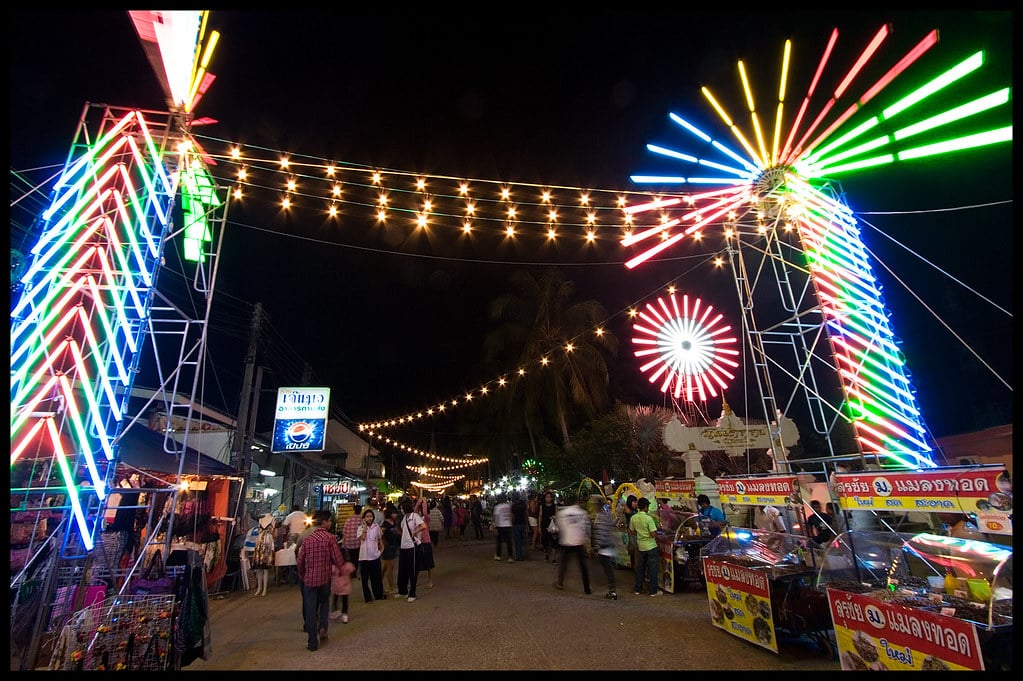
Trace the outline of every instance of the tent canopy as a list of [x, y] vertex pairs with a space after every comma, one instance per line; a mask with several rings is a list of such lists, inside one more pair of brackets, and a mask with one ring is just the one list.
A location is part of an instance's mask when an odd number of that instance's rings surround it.
[[[179, 458], [174, 454], [166, 452], [163, 447], [164, 439], [163, 434], [142, 426], [136, 425], [127, 429], [121, 438], [117, 456], [118, 461], [138, 469], [164, 473], [177, 474], [179, 470]], [[235, 476], [239, 473], [232, 467], [187, 446], [181, 455], [186, 458], [180, 468], [181, 474], [205, 476], [219, 475], [226, 476]]]

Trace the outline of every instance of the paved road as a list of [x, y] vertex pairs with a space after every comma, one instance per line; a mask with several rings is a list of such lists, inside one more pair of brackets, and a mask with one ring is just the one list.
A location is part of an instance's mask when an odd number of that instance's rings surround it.
[[239, 591], [211, 601], [212, 654], [209, 660], [196, 659], [182, 671], [243, 670], [840, 670], [838, 660], [824, 655], [809, 641], [781, 641], [779, 655], [712, 627], [705, 593], [693, 584], [685, 592], [655, 597], [632, 595], [632, 570], [617, 570], [619, 600], [603, 599], [606, 583], [596, 560], [589, 561], [593, 595], [584, 595], [577, 565], [569, 565], [564, 592], [552, 588], [556, 568], [544, 562], [541, 553], [532, 552], [528, 561], [510, 564], [493, 560], [493, 540], [442, 540], [435, 550], [434, 588], [426, 589], [420, 579], [419, 598], [412, 604], [401, 598], [364, 604], [359, 581], [353, 581], [349, 624], [331, 623], [329, 639], [315, 652], [307, 651], [300, 613], [300, 594], [297, 585], [272, 585], [266, 598]]

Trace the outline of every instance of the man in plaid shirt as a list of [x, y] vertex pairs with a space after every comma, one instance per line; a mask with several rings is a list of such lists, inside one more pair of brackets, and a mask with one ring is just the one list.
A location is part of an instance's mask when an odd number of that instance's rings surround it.
[[336, 565], [339, 569], [345, 562], [331, 529], [333, 522], [331, 511], [321, 508], [312, 515], [312, 523], [315, 528], [302, 542], [297, 557], [297, 567], [303, 592], [304, 617], [308, 639], [307, 650], [316, 651], [319, 643], [327, 640], [329, 605], [331, 594], [331, 568]]

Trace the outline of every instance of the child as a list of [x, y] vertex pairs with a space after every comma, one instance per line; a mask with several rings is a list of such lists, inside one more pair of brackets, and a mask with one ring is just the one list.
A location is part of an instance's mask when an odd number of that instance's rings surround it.
[[[347, 624], [349, 620], [348, 613], [349, 596], [351, 589], [351, 576], [355, 571], [355, 565], [350, 561], [346, 560], [342, 567], [339, 570], [336, 566], [332, 566], [331, 592], [334, 597], [333, 600], [334, 610], [329, 617], [331, 621], [340, 621]], [[337, 611], [338, 597], [340, 597], [341, 609]]]

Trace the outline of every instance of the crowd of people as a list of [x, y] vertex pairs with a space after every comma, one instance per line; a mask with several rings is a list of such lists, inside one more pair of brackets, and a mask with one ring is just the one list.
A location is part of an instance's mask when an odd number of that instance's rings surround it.
[[[552, 489], [538, 492], [512, 492], [483, 499], [475, 494], [466, 499], [451, 496], [404, 498], [395, 503], [369, 499], [366, 506], [357, 505], [338, 531], [330, 510], [317, 510], [309, 516], [297, 506], [280, 524], [277, 536], [295, 544], [297, 578], [302, 594], [301, 612], [309, 650], [316, 650], [327, 639], [330, 623], [349, 623], [349, 602], [354, 580], [360, 580], [364, 604], [399, 598], [413, 604], [420, 597], [422, 588], [432, 589], [438, 547], [444, 542], [493, 538], [495, 561], [514, 563], [530, 560], [530, 553], [542, 554], [545, 562], [554, 567], [554, 589], [565, 590], [568, 571], [578, 572], [584, 594], [591, 594], [590, 558], [595, 558], [606, 584], [605, 599], [618, 600], [615, 560], [625, 557], [618, 551], [627, 551], [629, 564], [633, 569], [633, 595], [661, 596], [657, 534], [674, 530], [677, 517], [663, 502], [653, 507], [649, 498], [628, 495], [612, 514], [610, 501], [600, 493], [582, 494], [572, 503], [559, 505]], [[253, 567], [257, 569], [257, 595], [266, 594], [267, 573], [272, 562], [272, 516], [262, 516], [247, 544]], [[812, 538], [821, 545], [833, 538], [839, 515], [812, 500], [806, 522]], [[724, 514], [702, 493], [696, 500], [701, 524], [714, 536], [727, 524]]]

